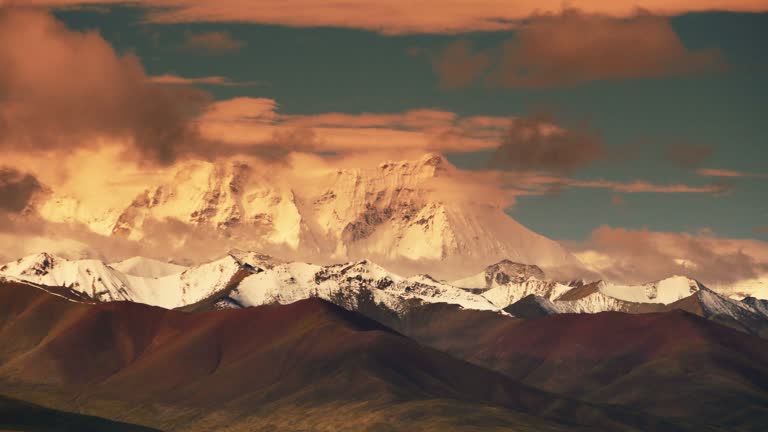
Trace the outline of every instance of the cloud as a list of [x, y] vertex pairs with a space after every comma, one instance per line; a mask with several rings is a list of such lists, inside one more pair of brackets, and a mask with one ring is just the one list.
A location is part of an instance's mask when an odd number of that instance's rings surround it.
[[606, 152], [599, 134], [587, 125], [581, 125], [571, 129], [565, 129], [555, 126], [557, 122], [551, 114], [545, 113], [539, 113], [528, 117], [516, 118], [503, 136], [491, 159], [493, 168], [508, 168], [532, 170], [542, 170], [560, 172], [568, 172], [591, 163], [606, 156]]
[[676, 275], [688, 275], [714, 287], [726, 286], [743, 280], [756, 278], [768, 273], [768, 243], [755, 240], [722, 238], [705, 231], [695, 234], [651, 231], [647, 229], [631, 229], [603, 226], [593, 231], [587, 242], [573, 243], [569, 246], [579, 259], [592, 270], [613, 281], [628, 283], [640, 283]]
[[156, 85], [149, 82], [138, 59], [130, 54], [119, 56], [99, 34], [93, 31], [83, 33], [70, 30], [50, 15], [36, 10], [0, 9], [0, 151], [23, 150], [29, 152], [43, 152], [53, 150], [71, 151], [76, 148], [94, 146], [104, 137], [120, 138], [128, 142], [128, 150], [143, 160], [166, 164], [198, 145], [196, 133], [190, 120], [209, 100], [207, 93], [185, 86]]
[[565, 190], [573, 188], [602, 189], [615, 193], [611, 201], [615, 205], [623, 205], [624, 201], [622, 194], [708, 194], [718, 196], [729, 193], [731, 184], [716, 182], [700, 186], [689, 185], [681, 183], [660, 184], [642, 180], [621, 181], [601, 179], [576, 179], [561, 175], [537, 171], [491, 171], [486, 172], [494, 173], [502, 188], [514, 191], [515, 196], [534, 196], [558, 194]]
[[42, 186], [35, 176], [31, 174], [22, 172], [14, 168], [10, 167], [0, 166], [0, 211], [4, 211], [14, 213], [18, 213], [25, 209], [35, 194], [42, 191]]
[[[416, 33], [455, 33], [512, 29], [518, 21], [537, 13], [558, 13], [563, 7], [563, 0], [518, 0], [513, 2], [494, 0], [428, 0], [417, 2], [410, 0], [327, 0], [323, 1], [309, 0], [133, 0], [129, 2], [153, 7], [149, 18], [156, 22], [246, 22], [301, 27], [338, 27], [363, 29], [389, 34]], [[632, 16], [639, 7], [661, 15], [675, 15], [688, 12], [720, 10], [727, 11], [756, 12], [768, 10], [765, 0], [649, 0], [625, 1], [581, 0], [573, 4], [586, 11], [618, 17]], [[24, 0], [24, 4], [64, 6], [75, 4], [102, 4], [127, 3], [126, 0]]]
[[723, 194], [729, 190], [729, 186], [725, 184], [713, 184], [702, 186], [693, 186], [682, 184], [675, 184], [661, 185], [639, 180], [628, 182], [621, 182], [605, 180], [576, 180], [570, 179], [564, 181], [567, 186], [585, 188], [599, 188], [608, 189], [616, 192], [631, 193], [692, 193]]
[[666, 159], [676, 165], [683, 168], [692, 169], [697, 168], [705, 160], [713, 154], [714, 150], [711, 146], [697, 145], [674, 145], [667, 148], [665, 155]]
[[702, 176], [709, 177], [732, 178], [742, 178], [751, 177], [764, 178], [768, 177], [768, 174], [757, 173], [753, 173], [741, 171], [720, 169], [708, 168], [701, 168], [696, 170], [696, 173]]
[[498, 146], [498, 140], [512, 121], [508, 116], [479, 116], [461, 117], [452, 112], [434, 109], [419, 109], [398, 113], [362, 113], [358, 114], [326, 113], [302, 115], [279, 114], [277, 102], [271, 99], [241, 97], [213, 103], [197, 122], [201, 135], [209, 140], [223, 143], [245, 152], [255, 147], [273, 145], [277, 136], [285, 137], [286, 131], [295, 131], [288, 135], [308, 137], [306, 132], [296, 135], [295, 130], [312, 130], [313, 141], [304, 145], [300, 142], [292, 144], [294, 151], [356, 153], [378, 151], [400, 156], [419, 155], [429, 151], [466, 152], [488, 149]]
[[194, 84], [221, 86], [246, 86], [257, 85], [258, 83], [253, 81], [241, 82], [233, 81], [226, 77], [221, 76], [187, 77], [171, 74], [161, 74], [163, 75], [152, 76], [148, 78], [148, 82], [155, 84], [176, 85], [196, 85]]
[[246, 41], [235, 40], [227, 31], [218, 31], [216, 32], [207, 32], [195, 34], [189, 34], [184, 43], [184, 48], [189, 50], [200, 51], [210, 54], [220, 54], [238, 51], [246, 45]]
[[465, 40], [462, 40], [450, 45], [438, 56], [432, 60], [433, 67], [440, 79], [439, 86], [448, 89], [469, 87], [477, 78], [481, 74], [487, 70], [491, 63], [490, 55], [486, 53], [473, 53], [471, 43]]
[[468, 86], [484, 75], [489, 85], [515, 88], [542, 88], [578, 85], [592, 81], [646, 78], [655, 78], [722, 69], [724, 65], [721, 54], [717, 49], [691, 51], [685, 47], [666, 18], [641, 12], [626, 18], [617, 18], [607, 15], [587, 13], [570, 8], [560, 13], [546, 13], [533, 15], [516, 29], [515, 36], [496, 49], [475, 54], [467, 43], [449, 45], [433, 64], [441, 83], [449, 82], [455, 87]]

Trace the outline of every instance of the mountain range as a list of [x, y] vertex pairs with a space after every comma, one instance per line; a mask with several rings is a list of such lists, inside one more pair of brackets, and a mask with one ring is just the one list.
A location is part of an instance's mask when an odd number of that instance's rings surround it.
[[[98, 259], [69, 259], [50, 252], [40, 252], [0, 265], [0, 429], [21, 430], [303, 431], [496, 430], [543, 431], [762, 431], [768, 422], [768, 302], [760, 289], [735, 299], [687, 276], [673, 276], [636, 285], [603, 279], [571, 279], [582, 266], [562, 245], [524, 228], [497, 205], [452, 199], [445, 184], [456, 185], [456, 169], [443, 156], [430, 154], [415, 161], [386, 162], [369, 169], [334, 169], [315, 173], [308, 187], [272, 179], [243, 162], [184, 162], [167, 180], [104, 212], [50, 188], [37, 195], [19, 217], [34, 216], [48, 222], [81, 225], [98, 234], [136, 243], [150, 242], [165, 230], [204, 234], [192, 247], [201, 259], [189, 265], [137, 256], [113, 263]], [[210, 259], [220, 245], [245, 246]]]
[[591, 426], [606, 430], [651, 430], [661, 426], [670, 430], [691, 430], [674, 422], [636, 414], [625, 409], [582, 402], [523, 385], [508, 377], [419, 344], [383, 325], [320, 299], [307, 299], [287, 305], [192, 313], [168, 310], [129, 302], [78, 304], [26, 286], [5, 282], [0, 285], [0, 342], [0, 388], [3, 392], [62, 411], [70, 411], [166, 430], [399, 430], [588, 430]]
[[0, 278], [35, 285], [73, 300], [86, 302], [129, 301], [167, 308], [194, 310], [218, 308], [237, 308], [270, 304], [287, 304], [310, 298], [321, 298], [348, 309], [370, 315], [376, 319], [383, 315], [402, 315], [413, 307], [434, 303], [449, 303], [468, 309], [494, 311], [524, 318], [563, 313], [596, 313], [610, 311], [633, 313], [661, 312], [680, 309], [711, 319], [745, 332], [763, 335], [768, 327], [768, 316], [763, 302], [754, 298], [739, 301], [719, 294], [693, 279], [677, 276], [640, 285], [623, 285], [600, 280], [594, 282], [574, 281], [563, 283], [547, 279], [543, 270], [536, 266], [503, 260], [486, 268], [483, 272], [451, 282], [438, 280], [428, 275], [400, 276], [368, 260], [324, 266], [300, 262], [288, 262], [259, 253], [234, 250], [223, 258], [196, 266], [186, 267], [138, 257], [110, 264], [94, 259], [69, 260], [45, 253], [28, 256], [0, 267]]
[[[483, 273], [448, 283], [423, 275], [403, 278], [367, 260], [326, 266], [284, 261], [253, 252], [233, 251], [222, 259], [189, 268], [138, 257], [110, 264], [95, 260], [69, 260], [43, 253], [0, 266], [0, 395], [15, 403], [46, 411], [48, 416], [75, 416], [83, 430], [96, 430], [107, 421], [137, 430], [527, 430], [758, 431], [768, 420], [768, 341], [761, 338], [759, 324], [768, 321], [755, 305], [723, 297], [695, 281], [675, 278], [633, 287], [600, 282], [563, 284], [548, 279], [539, 267], [503, 261], [488, 267]], [[531, 300], [548, 306], [546, 313], [533, 317], [509, 312]], [[15, 408], [4, 426], [24, 423]], [[638, 306], [621, 312], [609, 311], [617, 304]], [[588, 313], [566, 313], [575, 303]], [[595, 294], [619, 303], [595, 301]], [[642, 305], [659, 310], [653, 313], [640, 310]]]
[[106, 209], [93, 207], [75, 196], [52, 189], [36, 198], [26, 211], [50, 222], [81, 224], [99, 234], [141, 241], [153, 223], [172, 221], [188, 230], [204, 230], [226, 239], [226, 243], [254, 250], [277, 251], [277, 255], [330, 262], [371, 259], [402, 273], [425, 272], [450, 277], [504, 259], [552, 268], [577, 268], [581, 264], [560, 244], [528, 229], [513, 219], [491, 200], [468, 203], [445, 185], [461, 185], [457, 169], [441, 154], [425, 154], [421, 159], [384, 162], [371, 169], [324, 169], [304, 182], [278, 181], [244, 162], [187, 162], [175, 169], [167, 182], [150, 187], [136, 196]]

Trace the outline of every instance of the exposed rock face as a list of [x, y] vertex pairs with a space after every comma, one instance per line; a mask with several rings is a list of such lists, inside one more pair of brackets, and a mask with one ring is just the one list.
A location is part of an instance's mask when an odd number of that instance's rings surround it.
[[[429, 272], [449, 277], [443, 270], [456, 271], [450, 277], [466, 272], [470, 264], [476, 267], [503, 259], [545, 266], [568, 266], [579, 264], [561, 245], [529, 230], [512, 219], [498, 206], [469, 204], [454, 197], [451, 191], [435, 194], [436, 183], [457, 176], [457, 170], [442, 155], [428, 154], [418, 160], [387, 162], [370, 169], [340, 169], [318, 174], [309, 184], [290, 184], [274, 179], [244, 163], [189, 162], [178, 168], [171, 181], [148, 189], [123, 206], [106, 211], [90, 212], [72, 198], [52, 194], [36, 208], [42, 217], [52, 221], [83, 223], [95, 231], [107, 235], [117, 235], [139, 240], [152, 233], [152, 222], [175, 221], [181, 227], [207, 230], [231, 239], [231, 246], [257, 250], [273, 251], [281, 256], [322, 257], [335, 262], [370, 258], [402, 273]], [[539, 267], [500, 262], [493, 276], [501, 281], [541, 275]], [[418, 268], [400, 267], [414, 264], [427, 263]]]
[[486, 288], [490, 288], [495, 284], [500, 285], [512, 283], [521, 283], [532, 277], [543, 280], [545, 276], [543, 271], [537, 265], [529, 265], [517, 263], [507, 260], [503, 260], [488, 267], [485, 272]]

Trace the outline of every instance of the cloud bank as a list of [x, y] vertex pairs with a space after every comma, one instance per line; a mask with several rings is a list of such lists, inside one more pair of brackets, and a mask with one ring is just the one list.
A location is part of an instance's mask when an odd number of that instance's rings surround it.
[[685, 47], [666, 18], [641, 12], [626, 18], [618, 18], [606, 15], [586, 13], [575, 9], [567, 9], [561, 13], [533, 15], [515, 29], [515, 35], [499, 48], [477, 52], [465, 41], [459, 41], [449, 46], [433, 60], [433, 66], [443, 87], [465, 87], [482, 80], [486, 85], [512, 88], [540, 88], [572, 86], [595, 81], [661, 77], [720, 70], [726, 66], [718, 49], [690, 50]]
[[39, 152], [58, 150], [70, 151], [76, 148], [94, 145], [102, 136], [118, 137], [130, 142], [130, 152], [136, 157], [151, 163], [169, 164], [199, 143], [191, 120], [210, 100], [206, 93], [187, 86], [154, 85], [146, 75], [137, 57], [130, 54], [119, 56], [99, 34], [92, 31], [83, 33], [70, 30], [47, 13], [35, 10], [0, 9], [0, 150]]
[[684, 275], [695, 278], [713, 287], [725, 287], [743, 280], [768, 276], [768, 243], [755, 240], [721, 238], [706, 230], [695, 234], [651, 231], [647, 229], [631, 229], [602, 226], [593, 232], [586, 242], [569, 244], [570, 248], [589, 269], [610, 280], [631, 283], [641, 283], [676, 275]]
[[[119, 4], [138, 4], [152, 9], [148, 18], [155, 22], [175, 23], [188, 22], [244, 22], [301, 27], [337, 27], [362, 29], [389, 34], [418, 33], [453, 33], [506, 30], [515, 27], [518, 22], [534, 14], [560, 13], [564, 3], [560, 0], [522, 0], [512, 1], [490, 0], [428, 0], [417, 2], [409, 0], [258, 0], [130, 0], [24, 0], [25, 5], [57, 6]], [[633, 16], [639, 8], [661, 15], [674, 15], [690, 12], [720, 10], [724, 11], [757, 12], [768, 10], [768, 4], [761, 0], [643, 0], [631, 1], [578, 0], [565, 3], [570, 7], [578, 8], [587, 12], [618, 17]]]

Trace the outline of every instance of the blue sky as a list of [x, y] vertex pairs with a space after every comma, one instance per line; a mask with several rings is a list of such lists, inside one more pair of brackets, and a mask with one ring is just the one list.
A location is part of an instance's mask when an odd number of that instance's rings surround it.
[[[719, 49], [728, 65], [727, 70], [696, 72], [658, 78], [635, 78], [598, 81], [551, 88], [506, 88], [478, 83], [457, 89], [442, 88], [430, 59], [457, 41], [468, 41], [477, 50], [492, 50], [516, 35], [514, 30], [441, 35], [428, 34], [386, 35], [366, 30], [331, 28], [303, 28], [251, 23], [149, 23], [144, 8], [113, 6], [105, 8], [56, 11], [56, 15], [74, 30], [96, 29], [119, 52], [136, 53], [149, 75], [172, 74], [185, 77], [221, 76], [250, 85], [224, 86], [201, 86], [218, 100], [244, 96], [275, 99], [283, 114], [358, 113], [397, 113], [419, 108], [441, 109], [465, 116], [525, 116], [542, 109], [551, 110], [564, 125], [587, 122], [599, 135], [609, 152], [626, 156], [597, 161], [568, 174], [575, 179], [627, 182], [638, 180], [662, 184], [706, 185], [715, 181], [669, 161], [665, 156], [671, 146], [706, 146], [712, 153], [697, 166], [759, 175], [729, 179], [729, 192], [721, 194], [697, 193], [620, 193], [594, 188], [569, 188], [554, 194], [520, 197], [509, 213], [526, 226], [555, 239], [582, 240], [600, 225], [693, 233], [707, 228], [724, 237], [768, 239], [768, 207], [766, 150], [768, 146], [768, 43], [768, 13], [688, 13], [669, 18], [672, 28], [688, 50]], [[184, 47], [190, 35], [224, 31], [243, 46], [224, 52], [208, 53]], [[486, 169], [489, 152], [448, 155], [457, 166], [472, 170]]]

